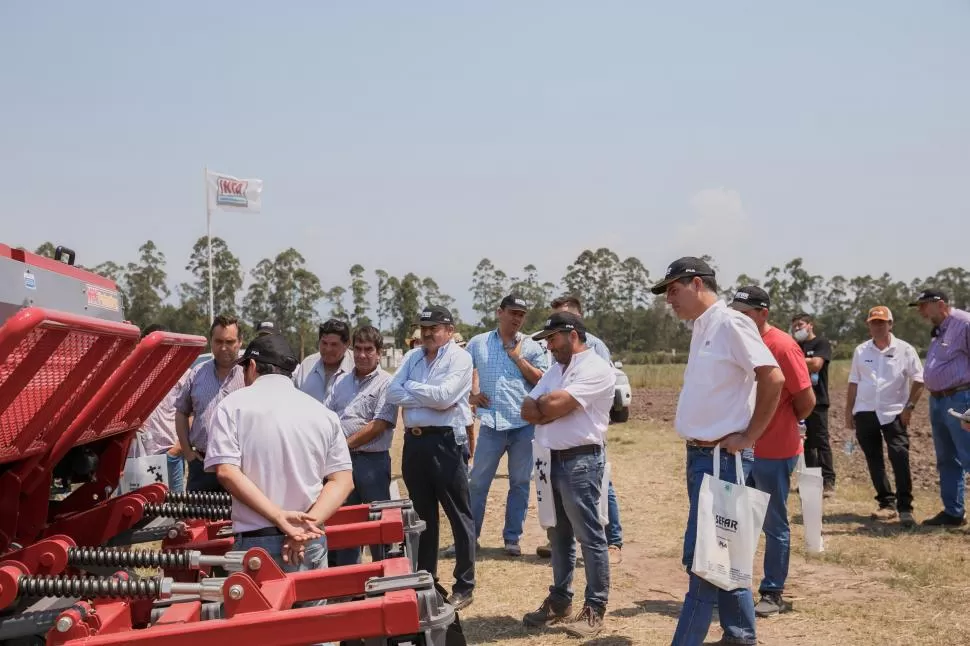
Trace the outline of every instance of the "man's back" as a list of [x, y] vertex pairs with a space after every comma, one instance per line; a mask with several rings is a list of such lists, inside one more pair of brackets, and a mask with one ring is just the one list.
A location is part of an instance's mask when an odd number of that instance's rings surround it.
[[[350, 455], [337, 416], [312, 397], [295, 388], [289, 378], [281, 375], [263, 375], [248, 388], [232, 393], [217, 408], [207, 461], [234, 464], [272, 501], [283, 509], [308, 510], [323, 488], [323, 479], [332, 472], [351, 469]], [[270, 522], [251, 509], [234, 500], [232, 517], [235, 532], [248, 531], [269, 526]]]

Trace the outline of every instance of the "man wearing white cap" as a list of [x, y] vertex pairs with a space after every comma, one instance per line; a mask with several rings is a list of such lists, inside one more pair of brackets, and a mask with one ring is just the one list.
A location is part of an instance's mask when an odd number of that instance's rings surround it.
[[[850, 370], [845, 422], [848, 429], [855, 429], [858, 441], [865, 455], [879, 507], [872, 515], [874, 519], [887, 521], [898, 518], [903, 527], [915, 525], [912, 513], [912, 480], [910, 471], [908, 425], [923, 388], [923, 373], [921, 361], [913, 346], [892, 334], [893, 316], [888, 307], [876, 306], [871, 309], [866, 320], [872, 340], [860, 344], [854, 351]], [[884, 439], [896, 481], [896, 493], [892, 489], [885, 468], [883, 449]]]

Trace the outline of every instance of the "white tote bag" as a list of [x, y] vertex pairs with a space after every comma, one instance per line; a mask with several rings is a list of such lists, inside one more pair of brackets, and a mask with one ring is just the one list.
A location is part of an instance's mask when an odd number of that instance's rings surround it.
[[167, 453], [157, 454], [127, 459], [117, 492], [122, 495], [151, 484], [160, 483], [168, 486], [168, 474]]
[[537, 502], [538, 517], [540, 525], [544, 530], [556, 526], [556, 513], [552, 490], [550, 466], [551, 454], [550, 450], [533, 440], [533, 456], [535, 460], [533, 464], [533, 472]]
[[713, 457], [713, 476], [705, 473], [699, 492], [697, 508], [697, 525], [692, 572], [721, 589], [728, 590], [750, 587], [752, 583], [753, 563], [770, 495], [743, 484], [742, 459], [740, 453], [735, 454], [737, 479], [735, 483], [720, 480], [720, 446], [716, 446]]
[[823, 479], [820, 467], [809, 468], [805, 466], [804, 451], [799, 457], [798, 464], [796, 468], [798, 489], [801, 504], [805, 538], [805, 548], [808, 553], [821, 553], [824, 549], [822, 534], [823, 498]]

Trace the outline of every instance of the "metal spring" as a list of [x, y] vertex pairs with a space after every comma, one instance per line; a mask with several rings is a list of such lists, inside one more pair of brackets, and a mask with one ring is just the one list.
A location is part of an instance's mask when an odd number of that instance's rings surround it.
[[229, 520], [231, 516], [231, 507], [225, 506], [196, 505], [177, 503], [146, 503], [143, 514], [147, 517], [153, 516], [172, 518], [218, 520]]
[[165, 503], [172, 503], [195, 504], [207, 505], [226, 506], [231, 505], [232, 499], [230, 494], [223, 492], [193, 491], [191, 492], [170, 492], [166, 492]]
[[144, 550], [127, 550], [114, 548], [96, 547], [75, 547], [68, 549], [68, 563], [73, 566], [133, 567], [175, 569], [182, 570], [191, 569], [191, 553], [186, 550], [168, 550], [164, 551]]
[[160, 596], [162, 578], [147, 578], [128, 580], [122, 580], [118, 578], [104, 577], [52, 576], [22, 575], [18, 580], [18, 595], [25, 597], [31, 597], [102, 598], [155, 599]]

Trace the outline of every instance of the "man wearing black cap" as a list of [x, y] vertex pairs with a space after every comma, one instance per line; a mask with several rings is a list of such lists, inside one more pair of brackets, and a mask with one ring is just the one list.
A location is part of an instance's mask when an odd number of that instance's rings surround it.
[[829, 397], [829, 367], [832, 357], [831, 345], [828, 340], [815, 334], [813, 316], [803, 312], [795, 315], [792, 319], [792, 335], [802, 349], [811, 378], [816, 398], [815, 408], [806, 419], [805, 462], [809, 468], [820, 467], [823, 479], [823, 497], [828, 498], [834, 495], [836, 480], [828, 423]]
[[[550, 452], [549, 478], [557, 522], [548, 531], [554, 580], [549, 594], [536, 611], [526, 614], [523, 621], [527, 625], [537, 627], [563, 623], [568, 634], [586, 638], [594, 637], [602, 631], [610, 584], [610, 568], [605, 528], [599, 518], [605, 463], [605, 442], [616, 379], [613, 367], [586, 346], [586, 331], [582, 318], [570, 312], [560, 311], [552, 314], [534, 340], [545, 340], [556, 362], [544, 374], [522, 405], [521, 417], [536, 426], [535, 441]], [[572, 609], [572, 583], [576, 557], [575, 543], [577, 539], [582, 548], [586, 578], [585, 601], [580, 612], [569, 620]]]
[[755, 324], [765, 344], [778, 363], [785, 378], [785, 384], [775, 413], [763, 434], [758, 439], [754, 447], [755, 460], [748, 480], [750, 485], [770, 495], [763, 528], [765, 536], [764, 576], [759, 586], [761, 598], [755, 608], [756, 615], [765, 617], [786, 612], [791, 609], [791, 604], [782, 598], [789, 570], [790, 552], [790, 529], [787, 503], [790, 487], [790, 480], [802, 451], [799, 422], [807, 417], [815, 406], [815, 396], [803, 352], [791, 336], [768, 323], [770, 304], [769, 295], [758, 286], [742, 286], [736, 291], [730, 306], [749, 317]]
[[401, 407], [405, 428], [405, 441], [402, 459], [402, 474], [416, 512], [427, 525], [419, 540], [418, 567], [436, 577], [439, 543], [438, 503], [442, 506], [451, 524], [456, 547], [455, 582], [449, 603], [459, 610], [471, 603], [475, 580], [475, 527], [470, 506], [468, 480], [463, 451], [467, 439], [465, 427], [470, 419], [469, 396], [472, 383], [473, 369], [471, 356], [453, 341], [454, 321], [449, 309], [439, 306], [428, 306], [421, 313], [419, 322], [423, 344], [407, 353], [387, 389], [386, 402]]
[[322, 525], [341, 505], [353, 488], [351, 458], [337, 416], [311, 397], [295, 388], [290, 378], [298, 362], [283, 336], [273, 334], [254, 338], [238, 362], [243, 370], [246, 387], [225, 397], [215, 411], [205, 461], [206, 471], [215, 473], [220, 483], [232, 496], [232, 517], [236, 551], [263, 547], [288, 571], [325, 568], [327, 547]]
[[520, 295], [510, 294], [502, 300], [496, 313], [498, 329], [472, 337], [467, 346], [478, 380], [478, 391], [471, 394], [470, 404], [477, 407], [477, 415], [481, 420], [474, 461], [470, 477], [470, 495], [476, 530], [476, 537], [480, 536], [484, 520], [487, 496], [501, 458], [508, 453], [509, 486], [503, 532], [504, 550], [511, 556], [521, 556], [519, 542], [528, 507], [533, 458], [532, 445], [534, 426], [522, 419], [520, 412], [524, 398], [541, 377], [548, 364], [545, 352], [540, 345], [520, 332], [528, 307], [526, 302]]
[[[675, 420], [675, 430], [686, 441], [689, 514], [684, 538], [683, 563], [689, 574], [689, 585], [673, 641], [677, 645], [702, 644], [707, 634], [716, 604], [724, 631], [722, 643], [739, 644], [757, 644], [753, 596], [749, 586], [726, 592], [692, 572], [697, 526], [697, 508], [700, 489], [705, 474], [713, 475], [714, 448], [720, 445], [720, 476], [723, 481], [736, 482], [739, 476], [746, 480], [753, 464], [752, 448], [766, 429], [776, 410], [785, 378], [752, 321], [720, 300], [714, 272], [707, 263], [695, 256], [675, 260], [667, 269], [664, 279], [651, 289], [654, 294], [665, 294], [667, 303], [680, 319], [692, 322], [692, 338]], [[736, 461], [733, 453], [741, 452], [744, 474], [736, 474]]]
[[923, 370], [924, 386], [930, 392], [929, 411], [940, 483], [940, 493], [944, 509], [935, 516], [922, 522], [925, 526], [961, 526], [966, 524], [964, 500], [965, 496], [965, 475], [970, 469], [970, 435], [961, 429], [960, 420], [950, 415], [949, 408], [961, 413], [970, 409], [970, 313], [951, 306], [947, 294], [939, 289], [924, 289], [909, 306], [918, 308], [921, 316], [933, 325], [932, 336]]

